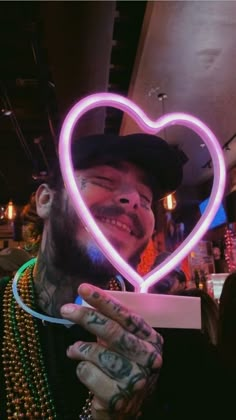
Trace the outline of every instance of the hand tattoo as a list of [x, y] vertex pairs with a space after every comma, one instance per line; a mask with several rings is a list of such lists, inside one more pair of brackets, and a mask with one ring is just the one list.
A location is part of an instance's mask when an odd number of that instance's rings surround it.
[[111, 377], [112, 376], [115, 379], [121, 380], [122, 379], [129, 376], [132, 370], [132, 366], [131, 362], [120, 355], [115, 353], [108, 350], [103, 350], [98, 356], [100, 362], [103, 369], [107, 371]]
[[118, 342], [116, 344], [117, 348], [128, 355], [132, 356], [132, 358], [139, 355], [148, 353], [145, 344], [135, 336], [129, 333], [125, 332], [120, 338]]
[[134, 314], [130, 314], [132, 315], [129, 315], [126, 321], [126, 324], [129, 329], [130, 332], [134, 334], [134, 335], [138, 333], [142, 333], [143, 338], [148, 338], [151, 334], [151, 332], [152, 330], [150, 326], [146, 324], [146, 322], [141, 318]]
[[88, 326], [89, 324], [104, 325], [108, 322], [108, 319], [102, 318], [101, 315], [94, 311], [92, 311], [91, 310], [89, 318], [90, 317], [91, 319], [87, 322]]

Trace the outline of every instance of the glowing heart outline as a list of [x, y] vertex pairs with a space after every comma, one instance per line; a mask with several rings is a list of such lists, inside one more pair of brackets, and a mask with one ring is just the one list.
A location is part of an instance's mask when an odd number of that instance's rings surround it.
[[[165, 115], [159, 118], [155, 121], [150, 120], [144, 112], [135, 104], [130, 100], [120, 95], [109, 93], [97, 93], [88, 96], [76, 103], [69, 112], [64, 120], [60, 134], [59, 143], [59, 158], [62, 174], [67, 191], [77, 214], [97, 244], [104, 254], [113, 265], [134, 287], [136, 292], [146, 292], [150, 286], [154, 284], [178, 265], [190, 252], [206, 232], [213, 219], [222, 200], [225, 186], [226, 176], [226, 172], [223, 152], [217, 139], [210, 129], [201, 121], [195, 117], [191, 115], [183, 113], [174, 113]], [[73, 132], [75, 125], [84, 114], [90, 110], [103, 106], [107, 106], [117, 108], [128, 114], [137, 123], [141, 130], [147, 133], [155, 134], [171, 125], [180, 125], [189, 128], [199, 135], [208, 148], [212, 160], [214, 172], [214, 180], [208, 205], [204, 213], [192, 231], [176, 250], [162, 263], [143, 278], [123, 259], [106, 238], [95, 222], [88, 208], [84, 202], [78, 189], [74, 175], [71, 154], [71, 141]]]

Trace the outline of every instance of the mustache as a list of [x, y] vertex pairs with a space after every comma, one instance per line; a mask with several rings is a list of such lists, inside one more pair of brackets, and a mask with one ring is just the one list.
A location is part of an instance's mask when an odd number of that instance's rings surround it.
[[90, 210], [92, 214], [96, 216], [101, 218], [104, 217], [118, 217], [124, 215], [128, 217], [131, 220], [132, 224], [132, 233], [139, 239], [143, 238], [145, 234], [145, 231], [140, 219], [139, 218], [135, 213], [131, 212], [126, 212], [124, 208], [116, 205], [104, 206], [99, 206], [95, 204], [95, 205], [91, 206]]

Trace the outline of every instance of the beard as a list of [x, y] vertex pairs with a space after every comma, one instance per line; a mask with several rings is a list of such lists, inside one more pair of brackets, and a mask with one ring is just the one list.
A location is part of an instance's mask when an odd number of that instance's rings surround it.
[[[63, 193], [59, 192], [55, 194], [50, 213], [50, 244], [52, 263], [55, 268], [67, 276], [76, 277], [83, 281], [87, 281], [102, 288], [106, 288], [109, 280], [117, 274], [118, 272], [103, 254], [95, 243], [92, 238], [85, 245], [79, 238], [79, 232], [85, 229], [74, 210], [70, 204], [68, 199], [63, 199]], [[135, 268], [139, 261], [141, 252], [146, 248], [146, 242], [134, 254], [128, 261], [131, 266]], [[113, 215], [117, 214], [124, 210], [113, 210]], [[107, 211], [111, 215], [112, 211], [110, 207]], [[117, 249], [118, 244], [114, 244]], [[95, 210], [95, 206], [91, 211]], [[100, 207], [98, 210], [101, 213]], [[105, 215], [105, 210], [101, 210], [103, 211]]]

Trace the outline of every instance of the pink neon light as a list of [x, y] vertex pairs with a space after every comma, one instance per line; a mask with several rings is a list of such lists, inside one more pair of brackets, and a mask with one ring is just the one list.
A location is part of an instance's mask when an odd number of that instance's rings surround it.
[[[147, 116], [138, 106], [128, 99], [119, 95], [108, 93], [99, 93], [88, 96], [77, 103], [69, 112], [65, 119], [60, 133], [59, 152], [59, 156], [62, 174], [66, 188], [71, 199], [76, 212], [104, 254], [122, 275], [134, 286], [136, 291], [141, 292], [146, 292], [150, 286], [154, 284], [167, 274], [185, 258], [206, 232], [215, 215], [220, 204], [223, 196], [225, 186], [226, 174], [224, 158], [221, 147], [217, 139], [209, 128], [201, 121], [193, 116], [183, 113], [176, 113], [168, 114], [155, 121], [150, 120]], [[208, 148], [211, 156], [214, 172], [214, 178], [213, 185], [208, 205], [204, 213], [191, 233], [177, 249], [157, 268], [143, 278], [124, 261], [118, 253], [111, 245], [96, 224], [89, 210], [83, 200], [77, 187], [73, 171], [71, 155], [71, 139], [75, 125], [84, 114], [90, 110], [102, 106], [108, 106], [120, 109], [132, 117], [139, 126], [141, 130], [151, 134], [156, 134], [164, 128], [173, 125], [181, 125], [189, 128], [198, 134]]]

